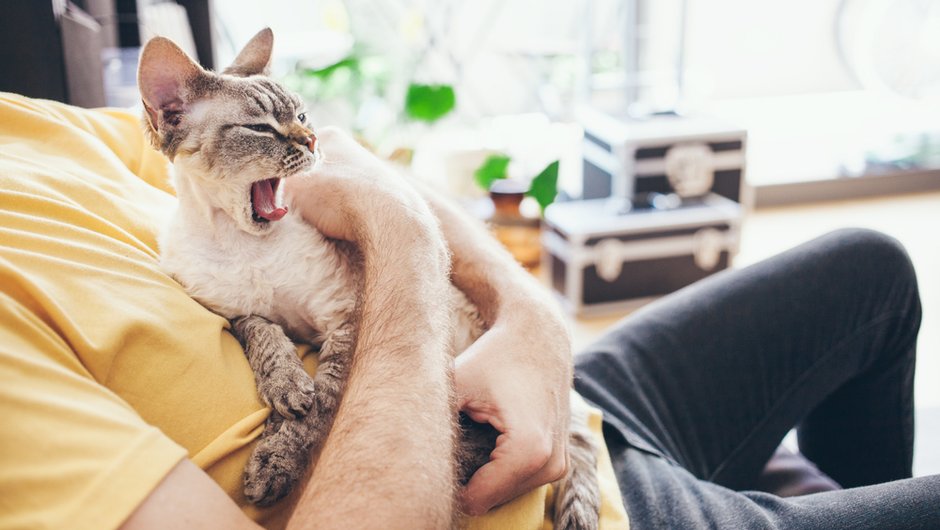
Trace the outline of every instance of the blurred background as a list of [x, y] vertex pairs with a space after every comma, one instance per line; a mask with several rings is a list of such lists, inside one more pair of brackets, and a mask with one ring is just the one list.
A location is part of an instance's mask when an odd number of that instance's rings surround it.
[[[483, 129], [494, 118], [514, 117], [529, 139], [547, 123], [573, 122], [575, 106], [590, 100], [607, 108], [626, 105], [634, 115], [671, 110], [704, 111], [748, 129], [748, 181], [755, 189], [756, 205], [937, 187], [937, 177], [910, 174], [940, 167], [940, 4], [927, 0], [796, 0], [783, 4], [737, 0], [481, 0], [474, 2], [410, 0], [179, 0], [16, 0], [3, 3], [2, 89], [90, 105], [133, 105], [136, 101], [133, 84], [136, 49], [153, 34], [170, 35], [209, 68], [227, 65], [241, 46], [262, 27], [271, 26], [276, 35], [274, 75], [308, 98], [319, 121], [349, 127], [380, 149], [414, 148], [433, 124], [437, 142], [465, 151], [474, 140], [484, 148], [504, 149], [510, 140], [492, 131], [471, 139], [467, 131]], [[414, 86], [451, 88], [455, 107], [438, 119], [433, 108], [421, 119], [413, 119], [420, 105], [405, 107], [406, 97]], [[562, 167], [563, 181], [577, 196], [577, 177]], [[420, 92], [432, 102], [445, 94]], [[568, 131], [553, 131], [545, 136], [565, 136]], [[505, 119], [495, 128], [509, 130]]]
[[940, 245], [934, 232], [940, 227], [940, 2], [929, 0], [793, 0], [785, 3], [738, 0], [303, 0], [9, 0], [0, 7], [0, 89], [85, 106], [137, 107], [136, 67], [140, 46], [155, 34], [169, 36], [207, 68], [222, 69], [257, 31], [268, 25], [275, 33], [273, 76], [303, 96], [315, 126], [337, 125], [352, 131], [365, 145], [465, 204], [476, 215], [487, 220], [518, 259], [546, 280], [570, 310], [577, 345], [583, 345], [638, 305], [715, 272], [752, 263], [835, 228], [860, 225], [890, 233], [906, 245], [918, 270], [925, 307], [918, 363], [918, 474], [940, 472], [940, 304]]

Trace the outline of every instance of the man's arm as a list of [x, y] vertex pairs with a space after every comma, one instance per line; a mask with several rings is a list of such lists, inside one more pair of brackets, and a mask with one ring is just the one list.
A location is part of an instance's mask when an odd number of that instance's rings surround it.
[[479, 514], [534, 488], [561, 478], [566, 470], [569, 411], [568, 399], [572, 376], [570, 334], [557, 305], [548, 292], [534, 277], [519, 266], [508, 252], [489, 234], [481, 223], [425, 187], [418, 187], [436, 215], [453, 256], [452, 280], [478, 307], [490, 330], [457, 359], [455, 377], [459, 407], [477, 421], [490, 423], [502, 433], [490, 462], [477, 472], [461, 495], [463, 507], [468, 513]]
[[208, 530], [220, 529], [245, 530], [261, 528], [244, 514], [235, 502], [202, 470], [189, 460], [185, 460], [175, 466], [158, 486], [132, 514], [122, 526], [122, 530], [161, 530], [171, 528], [191, 530], [203, 529]]
[[365, 258], [364, 297], [362, 303], [358, 341], [347, 387], [334, 424], [309, 483], [292, 517], [290, 527], [346, 527], [353, 520], [358, 528], [443, 528], [451, 525], [454, 495], [453, 456], [454, 422], [447, 337], [449, 309], [439, 303], [447, 298], [447, 253], [440, 236], [417, 222], [397, 223], [386, 217], [381, 228], [372, 226], [367, 237], [357, 240]]
[[[377, 163], [376, 159], [345, 135], [327, 130], [319, 134], [324, 157], [312, 176], [292, 180], [286, 192], [293, 196], [302, 216], [329, 235], [357, 242], [364, 259], [364, 279], [357, 344], [346, 390], [335, 421], [310, 480], [291, 519], [289, 527], [346, 527], [350, 521], [363, 528], [438, 528], [450, 526], [453, 512], [453, 452], [454, 420], [448, 347], [450, 310], [445, 304], [448, 281], [449, 257], [435, 219], [423, 200], [395, 174]], [[339, 215], [334, 232], [322, 215]]]
[[[536, 487], [561, 478], [566, 470], [569, 414], [568, 397], [571, 384], [571, 352], [569, 332], [558, 309], [548, 292], [494, 240], [480, 223], [429, 190], [419, 187], [424, 200], [412, 205], [415, 213], [430, 205], [452, 253], [452, 280], [478, 307], [490, 329], [456, 360], [455, 381], [459, 407], [477, 421], [490, 423], [502, 433], [489, 463], [478, 471], [461, 495], [463, 509], [476, 515]], [[301, 215], [330, 237], [355, 240], [357, 235], [350, 230], [357, 224], [344, 217], [336, 206], [344, 202], [321, 185], [303, 196]], [[320, 133], [324, 153], [339, 154], [349, 174], [350, 166], [379, 188], [401, 178], [344, 136], [344, 144], [333, 130]], [[405, 286], [395, 310], [413, 311], [421, 302], [407, 298], [416, 293], [409, 285], [417, 279], [404, 277], [424, 268], [428, 258], [404, 259], [393, 257], [389, 264], [403, 277], [389, 279], [390, 283], [381, 289], [393, 293]], [[393, 242], [376, 251], [376, 255], [391, 256]], [[350, 200], [360, 202], [371, 194], [370, 189], [364, 189]], [[441, 307], [427, 304], [422, 308], [440, 316]], [[359, 329], [371, 332], [374, 328], [363, 320]], [[341, 147], [348, 148], [349, 156], [336, 151]], [[287, 188], [303, 181], [288, 181]], [[396, 301], [390, 297], [391, 306], [382, 305], [387, 311]], [[384, 379], [389, 389], [397, 386]], [[370, 233], [382, 234], [377, 226]], [[351, 391], [347, 389], [346, 405]], [[446, 485], [442, 492], [452, 491]]]

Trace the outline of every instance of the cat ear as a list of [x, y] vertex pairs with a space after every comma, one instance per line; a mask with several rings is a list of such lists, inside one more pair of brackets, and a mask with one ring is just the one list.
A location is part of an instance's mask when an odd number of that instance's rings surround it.
[[204, 70], [173, 42], [163, 37], [155, 37], [146, 43], [141, 53], [138, 71], [138, 85], [150, 125], [155, 132], [162, 132], [159, 127], [174, 126], [178, 124], [185, 108], [188, 89], [195, 79], [209, 74]]
[[269, 75], [273, 46], [273, 31], [269, 28], [264, 28], [253, 37], [244, 47], [230, 66], [223, 70], [222, 74], [244, 77], [255, 75]]

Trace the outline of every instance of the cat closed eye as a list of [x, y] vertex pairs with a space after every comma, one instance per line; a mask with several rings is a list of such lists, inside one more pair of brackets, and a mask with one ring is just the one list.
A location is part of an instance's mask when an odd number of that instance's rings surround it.
[[275, 129], [271, 126], [267, 124], [246, 124], [241, 127], [257, 132], [266, 133], [276, 133]]

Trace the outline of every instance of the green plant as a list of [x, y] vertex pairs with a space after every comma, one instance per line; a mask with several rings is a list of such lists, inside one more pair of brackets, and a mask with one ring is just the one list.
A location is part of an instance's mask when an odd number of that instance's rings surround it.
[[359, 76], [360, 70], [360, 58], [354, 55], [350, 55], [332, 64], [318, 69], [312, 69], [308, 68], [301, 71], [303, 74], [308, 76], [326, 80], [330, 78], [336, 73], [346, 69]]
[[533, 178], [527, 195], [533, 197], [539, 204], [542, 211], [555, 200], [558, 192], [557, 185], [560, 162], [556, 160], [552, 162], [537, 175]]
[[508, 166], [511, 160], [509, 156], [503, 155], [490, 155], [474, 173], [475, 180], [480, 187], [488, 191], [495, 180], [506, 178]]
[[[558, 192], [557, 184], [560, 162], [557, 160], [550, 163], [538, 174], [532, 180], [526, 195], [534, 198], [539, 205], [542, 211], [555, 200]], [[485, 190], [489, 190], [494, 181], [508, 177], [507, 171], [511, 158], [504, 154], [495, 154], [488, 157], [474, 173], [475, 181]]]
[[290, 88], [298, 92], [308, 101], [321, 102], [336, 100], [344, 100], [356, 105], [360, 104], [365, 96], [372, 93], [382, 93], [389, 80], [389, 70], [385, 60], [378, 56], [367, 54], [363, 48], [357, 46], [348, 55], [333, 63], [319, 68], [302, 67], [287, 75], [282, 81]]
[[407, 91], [405, 105], [405, 113], [409, 118], [430, 123], [436, 121], [451, 112], [457, 103], [453, 86], [443, 84], [435, 85], [411, 83]]

